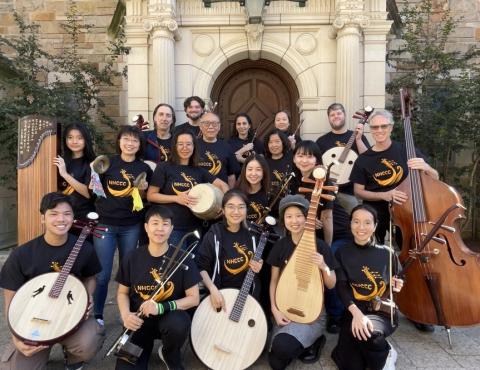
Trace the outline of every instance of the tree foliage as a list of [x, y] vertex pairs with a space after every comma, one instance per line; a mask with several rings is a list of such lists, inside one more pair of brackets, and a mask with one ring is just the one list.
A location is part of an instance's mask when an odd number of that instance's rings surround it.
[[4, 73], [0, 74], [1, 83], [0, 88], [0, 161], [8, 168], [0, 177], [0, 184], [11, 186], [15, 183], [17, 144], [17, 123], [19, 118], [31, 114], [37, 114], [54, 117], [63, 124], [75, 122], [84, 122], [90, 127], [98, 145], [103, 146], [102, 136], [96, 134], [96, 128], [100, 123], [113, 127], [114, 121], [101, 110], [105, 105], [101, 95], [102, 88], [114, 85], [114, 79], [122, 75], [126, 75], [126, 71], [119, 72], [114, 69], [114, 64], [120, 55], [128, 52], [123, 43], [123, 34], [109, 45], [109, 59], [101, 68], [82, 59], [79, 50], [80, 36], [92, 29], [93, 25], [81, 23], [75, 2], [70, 2], [65, 22], [61, 25], [67, 36], [63, 49], [60, 54], [53, 54], [42, 47], [39, 35], [39, 24], [26, 22], [22, 15], [14, 13], [15, 21], [19, 31], [18, 36], [9, 38], [0, 37], [0, 57]]
[[[476, 212], [480, 204], [473, 190], [479, 183], [480, 137], [480, 78], [478, 61], [479, 53], [473, 47], [464, 52], [452, 50], [452, 36], [461, 19], [455, 18], [449, 10], [435, 10], [431, 0], [423, 0], [415, 4], [406, 3], [400, 13], [403, 24], [403, 36], [399, 48], [390, 51], [387, 59], [389, 64], [397, 71], [396, 78], [387, 85], [387, 91], [394, 96], [394, 111], [400, 119], [398, 92], [401, 87], [409, 89], [413, 96], [413, 128], [415, 143], [429, 158], [430, 163], [439, 171], [442, 180], [452, 185], [461, 191], [469, 211], [470, 220], [475, 220]], [[459, 161], [460, 153], [467, 157], [466, 153], [471, 153], [470, 159], [466, 165], [457, 165], [466, 160]], [[401, 126], [396, 124], [395, 136], [403, 136]]]

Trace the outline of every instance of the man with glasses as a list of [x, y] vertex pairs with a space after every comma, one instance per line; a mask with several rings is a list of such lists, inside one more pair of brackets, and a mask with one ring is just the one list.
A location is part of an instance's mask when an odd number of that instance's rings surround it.
[[200, 119], [200, 125], [201, 137], [198, 141], [199, 153], [200, 159], [199, 166], [205, 168], [211, 174], [228, 184], [230, 188], [234, 188], [236, 179], [235, 174], [240, 172], [239, 166], [232, 148], [223, 140], [218, 138], [220, 130], [220, 119], [215, 113], [205, 113]]
[[421, 170], [431, 177], [438, 179], [438, 172], [426, 163], [421, 153], [417, 150], [417, 157], [407, 161], [407, 157], [405, 145], [391, 140], [391, 135], [394, 123], [392, 114], [387, 111], [378, 111], [373, 113], [370, 119], [370, 130], [375, 145], [359, 156], [353, 167], [350, 179], [354, 184], [355, 195], [366, 203], [370, 204], [377, 210], [379, 221], [375, 233], [377, 240], [380, 244], [384, 244], [386, 232], [389, 226], [390, 215], [388, 206], [390, 201], [402, 205], [407, 199], [407, 194], [395, 189], [407, 176], [409, 168]]

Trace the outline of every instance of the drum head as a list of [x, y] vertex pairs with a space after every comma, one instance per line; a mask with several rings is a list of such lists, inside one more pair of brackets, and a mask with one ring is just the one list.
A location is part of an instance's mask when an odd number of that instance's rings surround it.
[[214, 186], [210, 184], [199, 184], [190, 189], [189, 195], [193, 196], [198, 198], [198, 203], [194, 206], [191, 207], [192, 211], [196, 213], [203, 213], [209, 211], [212, 207], [215, 202], [215, 193]]

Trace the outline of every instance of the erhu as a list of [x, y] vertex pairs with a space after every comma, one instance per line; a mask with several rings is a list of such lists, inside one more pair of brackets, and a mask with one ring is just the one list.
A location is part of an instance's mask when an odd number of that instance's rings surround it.
[[[165, 285], [177, 270], [180, 268], [187, 270], [188, 266], [183, 263], [189, 258], [194, 258], [193, 251], [196, 247], [200, 238], [200, 233], [196, 230], [185, 235], [176, 246], [173, 255], [169, 257], [164, 256], [168, 261], [163, 273], [160, 274], [160, 281], [155, 288], [150, 299], [151, 300], [163, 289]], [[129, 341], [134, 333], [135, 332], [126, 328], [109, 349], [105, 356], [109, 356], [113, 353], [118, 357], [132, 364], [136, 364], [143, 350], [142, 348], [134, 344]], [[197, 239], [188, 246], [184, 251], [181, 247], [187, 239], [194, 235]], [[137, 310], [136, 314], [139, 318], [142, 316], [141, 312]], [[163, 270], [163, 266], [161, 266], [159, 270]]]

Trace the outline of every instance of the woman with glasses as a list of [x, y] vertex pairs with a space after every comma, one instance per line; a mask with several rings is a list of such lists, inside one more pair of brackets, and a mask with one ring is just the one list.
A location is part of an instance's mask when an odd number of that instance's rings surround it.
[[170, 243], [176, 245], [185, 234], [196, 228], [201, 228], [202, 221], [191, 212], [191, 207], [197, 204], [198, 199], [188, 194], [193, 186], [203, 183], [211, 183], [223, 192], [228, 191], [228, 185], [220, 179], [216, 178], [204, 169], [198, 167], [197, 141], [191, 132], [185, 131], [180, 131], [175, 134], [172, 140], [172, 149], [171, 156], [168, 162], [161, 163], [156, 167], [147, 195], [149, 202], [168, 205], [173, 212], [173, 221], [174, 229], [170, 237]]
[[406, 178], [409, 168], [421, 170], [431, 177], [438, 179], [438, 172], [427, 164], [423, 158], [422, 154], [417, 151], [417, 158], [413, 158], [407, 161], [407, 157], [405, 145], [391, 139], [394, 121], [391, 113], [387, 111], [375, 111], [370, 118], [370, 131], [374, 140], [373, 146], [360, 155], [355, 163], [350, 176], [350, 180], [354, 185], [355, 195], [371, 206], [377, 211], [379, 222], [375, 234], [378, 242], [383, 244], [389, 224], [390, 216], [388, 206], [390, 201], [402, 205], [407, 199], [407, 195], [403, 192], [396, 190], [397, 186]]
[[[225, 309], [225, 301], [219, 290], [226, 288], [240, 289], [250, 266], [255, 273], [260, 272], [263, 262], [252, 261], [256, 247], [256, 239], [248, 229], [246, 222], [247, 210], [247, 198], [245, 194], [236, 188], [225, 193], [222, 203], [223, 220], [211, 226], [202, 241], [196, 260], [205, 286], [210, 294], [210, 301], [214, 309]], [[255, 278], [252, 295], [257, 299], [260, 292], [259, 280]]]
[[[108, 229], [102, 232], [102, 237], [93, 237], [95, 249], [102, 266], [102, 270], [97, 276], [97, 285], [94, 296], [94, 311], [95, 317], [99, 323], [103, 325], [103, 312], [108, 290], [108, 286], [112, 270], [115, 251], [118, 245], [120, 263], [127, 254], [136, 248], [140, 236], [141, 228], [144, 218], [144, 212], [143, 205], [138, 205], [139, 197], [144, 195], [152, 174], [150, 167], [140, 160], [144, 149], [141, 130], [137, 127], [126, 125], [121, 127], [117, 136], [116, 145], [118, 154], [110, 158], [110, 165], [100, 178], [106, 197], [98, 197], [95, 204], [101, 226]], [[142, 181], [138, 184], [133, 183], [142, 172], [147, 174], [146, 181]]]

